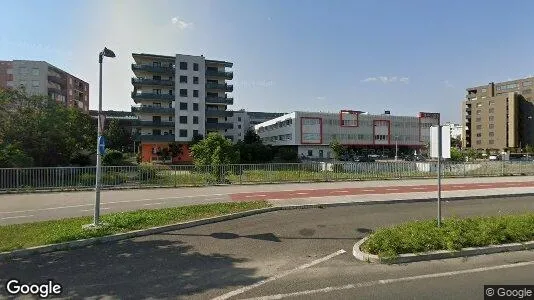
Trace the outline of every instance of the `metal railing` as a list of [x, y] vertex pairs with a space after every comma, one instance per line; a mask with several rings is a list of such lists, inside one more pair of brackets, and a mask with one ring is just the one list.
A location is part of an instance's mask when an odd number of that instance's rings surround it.
[[[166, 187], [199, 186], [226, 184], [287, 183], [368, 180], [393, 179], [436, 178], [436, 162], [390, 162], [356, 163], [340, 162], [336, 163], [314, 162], [298, 163], [245, 164], [210, 166], [176, 165], [102, 166], [102, 188]], [[8, 168], [0, 169], [0, 191], [65, 190], [94, 188], [95, 180], [95, 167], [57, 167], [53, 168]], [[501, 162], [443, 163], [442, 170], [444, 178], [519, 175], [534, 175], [534, 162]]]

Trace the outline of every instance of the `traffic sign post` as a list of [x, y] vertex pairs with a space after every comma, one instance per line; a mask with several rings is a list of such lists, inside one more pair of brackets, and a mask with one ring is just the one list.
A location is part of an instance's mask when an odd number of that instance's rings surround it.
[[105, 153], [105, 143], [106, 141], [104, 136], [99, 136], [98, 139], [99, 153], [102, 155], [106, 154]]
[[430, 132], [430, 141], [431, 139], [430, 147], [431, 157], [437, 158], [437, 179], [438, 183], [437, 200], [437, 221], [438, 227], [441, 226], [441, 166], [441, 162], [442, 158], [450, 158], [450, 127], [438, 125], [439, 126], [432, 126]]

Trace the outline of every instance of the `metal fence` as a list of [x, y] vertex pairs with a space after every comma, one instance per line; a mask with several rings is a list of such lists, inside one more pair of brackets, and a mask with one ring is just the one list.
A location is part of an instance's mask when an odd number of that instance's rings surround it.
[[[431, 178], [436, 176], [436, 162], [396, 162], [350, 163], [345, 162], [333, 163], [317, 162], [286, 164], [250, 164], [207, 166], [192, 166], [188, 165], [174, 166], [151, 165], [129, 166], [102, 166], [102, 188], [167, 187], [198, 186], [222, 184], [241, 184], [340, 181], [390, 179]], [[96, 171], [95, 167], [56, 167], [54, 168], [10, 168], [0, 169], [0, 191], [67, 190], [85, 189], [94, 188]], [[520, 161], [504, 161], [486, 162], [456, 163], [445, 162], [442, 167], [443, 177], [468, 177], [522, 175], [534, 175], [534, 162]]]

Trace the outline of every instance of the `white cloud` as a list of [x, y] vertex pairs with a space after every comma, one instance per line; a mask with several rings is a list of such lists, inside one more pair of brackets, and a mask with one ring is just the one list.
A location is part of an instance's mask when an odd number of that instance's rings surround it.
[[379, 81], [386, 84], [388, 83], [392, 83], [399, 82], [407, 84], [409, 83], [409, 79], [408, 77], [404, 77], [392, 76], [391, 77], [385, 76], [379, 76], [377, 77], [369, 77], [365, 79], [362, 80], [362, 82], [374, 82]]
[[173, 24], [177, 24], [178, 27], [183, 30], [188, 28], [192, 28], [194, 24], [191, 22], [187, 22], [184, 20], [178, 18], [178, 17], [174, 17], [171, 19], [171, 23]]
[[448, 80], [444, 80], [443, 83], [447, 88], [454, 88], [455, 86]]
[[318, 100], [324, 100], [327, 98], [323, 96], [319, 96], [315, 98]]

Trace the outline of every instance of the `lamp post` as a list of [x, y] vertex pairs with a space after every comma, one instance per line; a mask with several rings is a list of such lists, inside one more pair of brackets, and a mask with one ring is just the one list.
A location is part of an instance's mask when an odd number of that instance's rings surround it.
[[395, 136], [395, 161], [399, 160], [398, 159], [398, 136]]
[[99, 226], [100, 210], [100, 203], [101, 169], [101, 145], [103, 126], [104, 126], [101, 114], [102, 110], [102, 69], [103, 57], [107, 57], [114, 58], [115, 56], [114, 52], [110, 49], [104, 48], [99, 54], [99, 95], [98, 118], [98, 128], [97, 151], [96, 175], [95, 192], [96, 190], [95, 200], [95, 205], [93, 225], [95, 227]]

